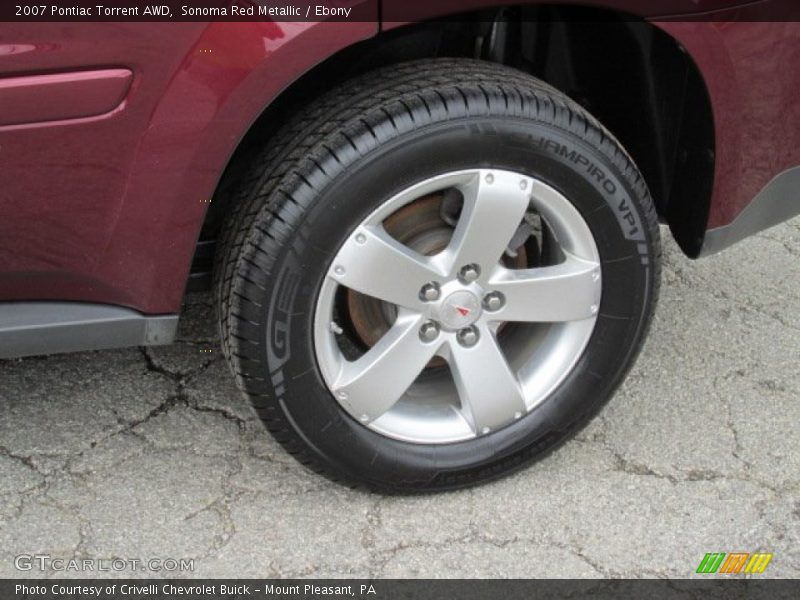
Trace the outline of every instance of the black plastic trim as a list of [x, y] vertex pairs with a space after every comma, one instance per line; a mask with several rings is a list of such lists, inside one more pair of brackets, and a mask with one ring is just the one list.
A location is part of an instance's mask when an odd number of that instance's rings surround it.
[[0, 358], [13, 358], [36, 355], [137, 346], [167, 345], [174, 340], [178, 322], [178, 315], [146, 316], [130, 309], [114, 306], [80, 303], [40, 302], [12, 302], [0, 304]]

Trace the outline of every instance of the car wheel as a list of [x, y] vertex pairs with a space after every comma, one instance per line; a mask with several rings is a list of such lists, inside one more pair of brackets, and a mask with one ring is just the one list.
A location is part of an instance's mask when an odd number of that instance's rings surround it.
[[501, 66], [468, 60], [431, 60], [393, 66], [350, 83], [309, 106], [255, 161], [240, 190], [242, 201], [223, 236], [232, 241], [218, 262], [221, 331], [236, 378], [270, 431], [298, 460], [335, 479], [389, 492], [442, 490], [483, 482], [516, 470], [569, 438], [602, 408], [635, 360], [655, 306], [660, 276], [660, 243], [654, 209], [644, 183], [631, 159], [608, 132], [573, 101], [530, 76]]

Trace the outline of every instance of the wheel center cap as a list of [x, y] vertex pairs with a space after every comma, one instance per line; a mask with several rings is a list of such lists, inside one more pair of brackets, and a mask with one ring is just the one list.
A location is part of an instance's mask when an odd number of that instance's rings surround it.
[[438, 320], [445, 329], [455, 331], [468, 327], [476, 322], [482, 313], [481, 303], [478, 297], [470, 291], [460, 290], [449, 295], [445, 298], [440, 306], [438, 313]]

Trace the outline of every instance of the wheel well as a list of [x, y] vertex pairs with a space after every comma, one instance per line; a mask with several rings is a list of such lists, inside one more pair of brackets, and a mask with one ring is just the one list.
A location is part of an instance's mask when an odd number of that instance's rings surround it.
[[714, 173], [714, 134], [711, 104], [702, 78], [691, 58], [675, 40], [655, 26], [620, 13], [580, 7], [507, 6], [503, 8], [464, 14], [445, 20], [415, 24], [391, 30], [339, 52], [298, 79], [269, 106], [247, 134], [231, 160], [204, 223], [193, 271], [196, 281], [209, 281], [198, 272], [207, 272], [213, 252], [213, 241], [229, 209], [232, 195], [227, 193], [252, 155], [289, 118], [320, 93], [374, 68], [414, 59], [441, 57], [472, 57], [513, 66], [546, 81], [584, 106], [619, 139], [638, 165], [647, 182], [661, 219], [669, 224], [675, 238], [687, 255], [697, 257], [706, 227]]

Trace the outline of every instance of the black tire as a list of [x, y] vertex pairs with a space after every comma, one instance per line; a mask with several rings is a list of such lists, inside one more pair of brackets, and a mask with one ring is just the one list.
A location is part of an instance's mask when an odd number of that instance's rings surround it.
[[[249, 397], [269, 431], [300, 462], [333, 479], [386, 492], [433, 491], [463, 487], [503, 476], [544, 455], [574, 434], [598, 412], [623, 379], [638, 354], [656, 304], [660, 278], [660, 241], [655, 211], [644, 182], [630, 157], [600, 124], [567, 97], [524, 73], [488, 63], [451, 59], [420, 61], [386, 68], [356, 80], [318, 100], [290, 124], [253, 163], [251, 173], [242, 182], [238, 207], [226, 225], [216, 273], [222, 341], [239, 386]], [[490, 435], [463, 442], [441, 445], [410, 444], [380, 435], [350, 417], [328, 391], [317, 366], [313, 342], [313, 318], [317, 294], [334, 255], [354, 227], [384, 200], [416, 181], [440, 172], [473, 167], [507, 168], [536, 177], [560, 191], [579, 210], [595, 238], [603, 269], [603, 293], [599, 316], [589, 344], [571, 373], [546, 400], [522, 419]]]

